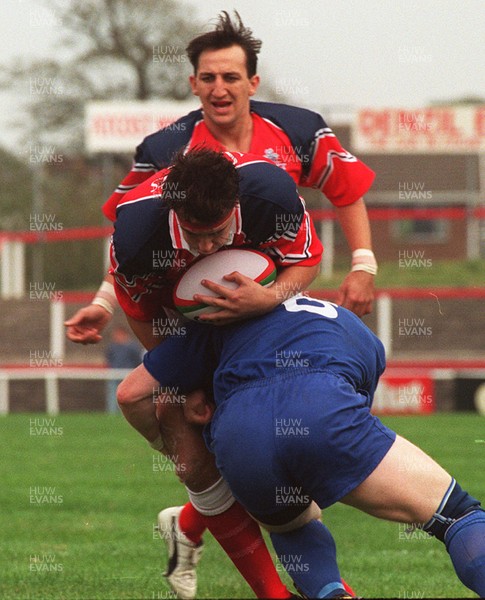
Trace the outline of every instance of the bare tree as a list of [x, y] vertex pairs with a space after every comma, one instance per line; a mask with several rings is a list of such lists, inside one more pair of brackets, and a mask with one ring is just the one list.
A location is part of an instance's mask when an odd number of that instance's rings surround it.
[[29, 117], [22, 122], [28, 142], [56, 143], [57, 146], [79, 151], [82, 146], [82, 129], [83, 107], [86, 100], [103, 99], [145, 99], [162, 98], [183, 99], [190, 95], [190, 89], [187, 81], [190, 67], [185, 51], [188, 41], [203, 30], [188, 15], [187, 7], [178, 0], [52, 0], [47, 0], [46, 5], [52, 10], [59, 25], [60, 38], [50, 60], [17, 61], [0, 71], [0, 80], [3, 87], [30, 89], [24, 106]]

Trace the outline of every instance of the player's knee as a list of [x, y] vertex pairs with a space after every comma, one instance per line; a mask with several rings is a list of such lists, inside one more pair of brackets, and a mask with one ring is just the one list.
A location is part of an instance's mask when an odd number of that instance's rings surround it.
[[445, 542], [445, 536], [447, 531], [456, 521], [472, 511], [477, 510], [483, 511], [479, 501], [471, 496], [453, 479], [447, 491], [434, 515], [428, 522], [424, 524], [423, 529], [440, 540]]
[[134, 390], [133, 386], [126, 380], [124, 380], [118, 385], [116, 395], [117, 401], [120, 406], [125, 406], [135, 401]]

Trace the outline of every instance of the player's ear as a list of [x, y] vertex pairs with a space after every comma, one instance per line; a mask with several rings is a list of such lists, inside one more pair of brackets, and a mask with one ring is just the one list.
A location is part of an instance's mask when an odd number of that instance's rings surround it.
[[255, 75], [249, 79], [250, 86], [249, 91], [249, 95], [252, 96], [255, 94], [259, 86], [260, 80], [260, 79], [259, 75]]
[[193, 95], [198, 96], [199, 96], [198, 88], [197, 84], [197, 80], [196, 76], [192, 75], [189, 76], [189, 81]]

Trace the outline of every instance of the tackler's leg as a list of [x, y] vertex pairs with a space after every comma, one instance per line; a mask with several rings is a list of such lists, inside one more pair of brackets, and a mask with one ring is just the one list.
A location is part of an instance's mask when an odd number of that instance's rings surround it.
[[456, 572], [461, 582], [483, 598], [485, 594], [485, 511], [480, 507], [480, 502], [463, 490], [445, 470], [421, 450], [398, 435], [396, 440], [382, 461], [370, 476], [352, 492], [345, 497], [342, 501], [377, 517], [416, 525], [444, 542], [449, 553]]

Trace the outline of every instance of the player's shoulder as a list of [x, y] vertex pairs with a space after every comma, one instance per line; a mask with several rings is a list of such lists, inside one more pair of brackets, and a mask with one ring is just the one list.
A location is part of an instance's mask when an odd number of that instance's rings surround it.
[[245, 196], [258, 197], [269, 200], [274, 200], [288, 198], [294, 199], [297, 194], [297, 188], [295, 183], [291, 176], [268, 159], [254, 154], [246, 153], [224, 152], [225, 156], [233, 162], [239, 174], [239, 188], [240, 196]]
[[140, 274], [153, 272], [159, 269], [154, 260], [156, 256], [169, 256], [166, 251], [172, 250], [169, 221], [169, 209], [163, 205], [160, 199], [155, 196], [143, 204], [142, 209], [135, 212], [128, 210], [118, 212], [118, 217], [114, 224], [113, 243], [119, 272]]
[[284, 170], [279, 167], [271, 160], [258, 154], [229, 151], [224, 151], [223, 154], [225, 158], [232, 162], [238, 172], [240, 177], [247, 176], [251, 174], [267, 173], [269, 176], [283, 173], [283, 179], [289, 177]]
[[264, 102], [251, 100], [251, 111], [284, 130], [291, 138], [293, 134], [296, 137], [306, 136], [312, 133], [323, 127], [326, 127], [326, 123], [321, 115], [315, 111], [305, 108], [286, 104], [269, 102]]
[[150, 204], [144, 201], [156, 199], [158, 201], [160, 200], [165, 179], [170, 170], [169, 168], [165, 168], [157, 172], [134, 188], [126, 193], [120, 200], [116, 208], [117, 213], [121, 210], [135, 205], [142, 206], [147, 206]]
[[137, 155], [141, 157], [145, 156], [150, 157], [150, 161], [160, 168], [167, 166], [172, 160], [177, 151], [188, 144], [190, 140], [195, 127], [203, 118], [201, 109], [197, 109], [183, 116], [173, 123], [145, 137], [142, 143], [137, 147]]

